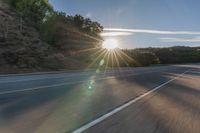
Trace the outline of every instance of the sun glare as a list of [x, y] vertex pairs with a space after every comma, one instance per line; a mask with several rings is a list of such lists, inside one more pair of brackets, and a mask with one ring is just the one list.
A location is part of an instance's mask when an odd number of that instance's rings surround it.
[[102, 47], [106, 49], [111, 50], [118, 48], [118, 41], [115, 39], [107, 39], [103, 42]]

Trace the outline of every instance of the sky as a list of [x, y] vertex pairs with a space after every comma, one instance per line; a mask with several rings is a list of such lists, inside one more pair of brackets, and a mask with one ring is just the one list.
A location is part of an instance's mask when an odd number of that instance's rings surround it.
[[84, 17], [88, 17], [95, 21], [99, 22], [104, 28], [104, 33], [101, 34], [105, 39], [110, 38], [114, 38], [118, 40], [121, 48], [132, 48], [155, 47], [185, 46], [200, 46], [200, 0], [49, 0], [52, 5], [53, 5], [55, 10], [64, 12], [68, 15], [72, 15], [79, 14], [83, 15]]

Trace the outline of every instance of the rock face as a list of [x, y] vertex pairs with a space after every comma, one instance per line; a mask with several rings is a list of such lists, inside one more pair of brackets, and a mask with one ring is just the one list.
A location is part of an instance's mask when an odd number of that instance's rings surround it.
[[14, 9], [9, 6], [10, 5], [5, 2], [5, 0], [0, 0], [0, 67], [0, 71], [7, 72], [16, 72], [16, 71], [32, 69], [32, 71], [42, 69], [41, 65], [40, 65], [44, 60], [45, 55], [48, 48], [49, 47], [45, 43], [40, 40], [39, 32], [36, 29], [29, 25], [19, 17]]

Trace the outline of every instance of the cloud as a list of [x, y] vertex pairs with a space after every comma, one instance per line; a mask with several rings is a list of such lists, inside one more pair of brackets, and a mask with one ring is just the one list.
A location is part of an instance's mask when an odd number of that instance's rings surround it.
[[170, 31], [160, 30], [144, 29], [129, 29], [113, 28], [104, 28], [104, 32], [122, 32], [137, 33], [143, 33], [154, 34], [158, 34], [173, 35], [200, 35], [200, 32], [190, 31]]
[[92, 13], [90, 12], [89, 11], [86, 15], [87, 18], [91, 18], [92, 17]]
[[105, 32], [101, 33], [102, 38], [103, 37], [107, 37], [120, 36], [126, 36], [133, 35], [133, 33], [129, 32]]
[[195, 43], [196, 42], [200, 42], [200, 37], [196, 37], [194, 38], [160, 38], [158, 39], [162, 42], [190, 42]]

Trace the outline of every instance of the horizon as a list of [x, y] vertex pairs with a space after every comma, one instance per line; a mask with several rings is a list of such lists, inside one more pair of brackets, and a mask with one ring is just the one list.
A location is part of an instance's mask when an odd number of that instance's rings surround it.
[[104, 27], [104, 31], [102, 35], [104, 39], [113, 38], [119, 41], [119, 47], [129, 49], [137, 48], [160, 47], [186, 46], [193, 47], [198, 47], [200, 40], [200, 28], [198, 25], [200, 18], [198, 15], [198, 2], [200, 5], [200, 1], [194, 0], [190, 1], [182, 0], [163, 0], [162, 2], [158, 0], [151, 1], [145, 0], [144, 1], [136, 0], [117, 1], [111, 0], [106, 2], [98, 1], [93, 1], [85, 0], [87, 1], [75, 0], [62, 1], [56, 0], [50, 0], [49, 2], [53, 5], [54, 9], [60, 11], [64, 12], [68, 15], [72, 15], [79, 14], [83, 16], [91, 19], [100, 23]]

